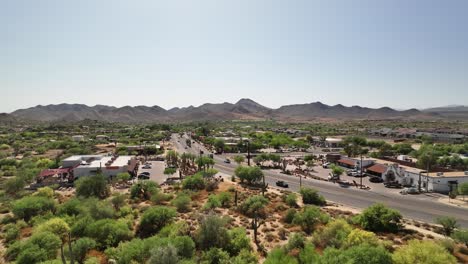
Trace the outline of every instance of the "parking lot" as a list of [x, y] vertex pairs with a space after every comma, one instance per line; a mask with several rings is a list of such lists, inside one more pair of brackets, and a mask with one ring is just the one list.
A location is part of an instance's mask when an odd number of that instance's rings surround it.
[[151, 165], [151, 169], [143, 169], [144, 164], [141, 164], [139, 168], [138, 173], [139, 174], [143, 172], [149, 172], [150, 174], [150, 180], [152, 180], [158, 183], [159, 184], [163, 183], [167, 178], [167, 177], [168, 176], [164, 175], [165, 163], [164, 161], [148, 161]]

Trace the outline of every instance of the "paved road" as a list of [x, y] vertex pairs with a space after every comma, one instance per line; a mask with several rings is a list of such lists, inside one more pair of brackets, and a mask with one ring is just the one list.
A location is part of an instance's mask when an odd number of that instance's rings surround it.
[[[408, 195], [404, 196], [394, 193], [385, 193], [369, 190], [360, 190], [353, 187], [342, 187], [338, 184], [310, 179], [302, 179], [303, 186], [313, 187], [318, 190], [327, 200], [356, 208], [363, 209], [375, 203], [382, 203], [399, 211], [407, 218], [433, 223], [437, 217], [446, 216], [451, 216], [456, 218], [462, 227], [468, 227], [468, 209], [448, 205], [433, 201], [425, 197]], [[290, 191], [299, 191], [299, 177], [295, 176], [285, 175], [275, 171], [264, 170], [266, 182], [271, 186], [274, 186], [277, 180], [283, 180], [288, 182]], [[174, 135], [173, 142], [178, 151], [198, 154], [200, 149], [207, 153], [207, 150], [199, 144], [192, 144], [192, 148], [185, 149], [185, 139], [179, 140], [178, 136]], [[221, 172], [233, 175], [236, 165], [223, 163], [223, 157], [215, 156], [216, 163], [215, 168]]]

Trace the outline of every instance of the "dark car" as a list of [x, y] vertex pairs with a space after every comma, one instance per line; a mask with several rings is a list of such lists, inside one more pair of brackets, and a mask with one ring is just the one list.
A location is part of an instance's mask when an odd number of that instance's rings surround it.
[[288, 188], [289, 186], [287, 182], [281, 181], [277, 181], [276, 183], [276, 187], [277, 186], [285, 188]]
[[150, 179], [150, 176], [145, 174], [139, 174], [138, 177], [138, 179], [142, 180], [146, 180]]
[[224, 163], [230, 164], [231, 162], [231, 160], [230, 159], [226, 159], [225, 158]]
[[385, 187], [390, 188], [402, 188], [402, 185], [400, 183], [396, 182], [385, 182], [384, 185]]
[[148, 172], [143, 172], [139, 174], [141, 175], [145, 175], [149, 176], [151, 174]]
[[373, 176], [375, 177], [370, 177], [369, 180], [370, 182], [375, 183], [382, 183], [383, 181], [384, 180], [380, 177], [377, 177]]

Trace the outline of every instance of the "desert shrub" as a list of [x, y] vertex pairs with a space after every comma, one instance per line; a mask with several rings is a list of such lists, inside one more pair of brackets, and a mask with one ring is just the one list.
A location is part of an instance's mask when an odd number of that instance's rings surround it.
[[85, 237], [77, 240], [73, 243], [72, 248], [73, 256], [75, 260], [79, 263], [83, 263], [85, 259], [88, 252], [96, 246], [96, 242], [93, 239]]
[[285, 198], [285, 202], [288, 206], [293, 207], [297, 207], [297, 195], [295, 193], [292, 193], [288, 194]]
[[228, 208], [230, 205], [232, 199], [232, 195], [228, 192], [222, 192], [218, 194], [218, 198], [220, 202], [222, 208]]
[[3, 228], [3, 235], [6, 243], [9, 243], [14, 241], [18, 239], [20, 234], [20, 231], [16, 224], [11, 223], [6, 225]]
[[93, 239], [97, 242], [97, 246], [100, 248], [112, 247], [116, 246], [119, 242], [131, 239], [132, 233], [128, 226], [125, 222], [111, 219], [100, 219], [102, 220], [92, 221], [85, 229], [85, 235]]
[[151, 256], [148, 262], [146, 263], [151, 264], [176, 264], [180, 263], [180, 258], [178, 255], [177, 249], [172, 245], [164, 245], [162, 246], [153, 248], [151, 251]]
[[229, 244], [229, 236], [228, 232], [226, 228], [226, 221], [218, 216], [210, 214], [205, 217], [201, 220], [199, 228], [196, 234], [196, 239], [198, 246], [202, 249], [208, 249], [213, 247], [224, 248]]
[[449, 253], [445, 248], [438, 244], [431, 241], [426, 241], [412, 240], [406, 245], [401, 247], [394, 252], [393, 257], [393, 263], [398, 264], [437, 264], [441, 263], [448, 264], [453, 264], [457, 263], [456, 258]]
[[170, 223], [177, 214], [175, 210], [171, 208], [161, 206], [157, 206], [149, 209], [144, 212], [141, 219], [139, 229], [139, 235], [142, 237], [147, 237], [157, 233], [159, 231], [166, 225]]
[[401, 227], [400, 223], [402, 218], [401, 214], [397, 211], [389, 208], [382, 204], [375, 204], [365, 209], [361, 214], [357, 216], [357, 221], [364, 229], [375, 232], [394, 232], [398, 231]]
[[212, 209], [217, 208], [221, 206], [221, 202], [219, 200], [218, 196], [213, 194], [212, 194], [210, 195], [209, 195], [208, 199], [203, 208], [206, 210], [208, 209]]
[[468, 247], [468, 229], [460, 229], [455, 231], [452, 236], [457, 242], [465, 244], [466, 247]]
[[55, 201], [51, 199], [45, 197], [37, 196], [27, 196], [13, 203], [12, 210], [13, 214], [18, 218], [28, 221], [34, 216], [40, 215], [49, 212], [54, 212], [56, 207]]
[[238, 255], [230, 259], [230, 263], [233, 264], [255, 264], [259, 263], [257, 256], [251, 251], [250, 250], [242, 249]]
[[292, 208], [288, 209], [284, 217], [283, 216], [283, 221], [286, 223], [290, 224], [292, 223], [297, 212], [296, 209], [295, 209]]
[[155, 182], [151, 181], [138, 181], [137, 183], [133, 185], [130, 189], [130, 198], [135, 199], [150, 200], [152, 196], [159, 192], [159, 187]]
[[284, 249], [279, 248], [275, 248], [269, 252], [264, 264], [298, 264], [298, 261], [293, 257], [287, 254]]
[[303, 249], [305, 245], [306, 241], [304, 237], [301, 233], [293, 233], [289, 239], [288, 243], [286, 245], [286, 250], [290, 251], [294, 249]]
[[316, 225], [319, 223], [324, 223], [328, 221], [327, 215], [321, 213], [320, 209], [318, 207], [312, 206], [306, 206], [303, 210], [302, 212], [298, 212], [295, 216], [293, 220], [293, 224], [301, 226], [302, 230], [308, 234], [309, 234], [314, 230]]
[[58, 214], [60, 215], [77, 216], [83, 213], [83, 211], [81, 205], [82, 202], [77, 198], [72, 198], [61, 204], [58, 208]]
[[189, 195], [184, 193], [181, 193], [171, 202], [173, 206], [175, 206], [178, 212], [186, 212], [190, 211], [191, 199]]
[[436, 223], [442, 226], [442, 228], [444, 235], [449, 236], [451, 236], [454, 230], [459, 226], [457, 222], [456, 218], [452, 217], [444, 216], [446, 217], [441, 217], [436, 219]]
[[107, 183], [106, 177], [102, 175], [97, 175], [95, 176], [81, 177], [75, 182], [76, 190], [76, 195], [87, 198], [90, 197], [96, 197], [102, 199], [107, 198], [110, 194], [110, 189]]
[[208, 250], [203, 252], [202, 255], [201, 259], [201, 263], [220, 264], [229, 263], [230, 258], [228, 253], [225, 251], [219, 248], [213, 247]]
[[251, 250], [250, 241], [249, 237], [248, 237], [245, 229], [241, 227], [237, 227], [232, 229], [228, 231], [229, 240], [229, 244], [226, 248], [227, 250], [230, 254], [232, 256], [238, 255], [242, 250]]
[[54, 190], [52, 188], [48, 187], [42, 187], [44, 188], [40, 188], [32, 195], [39, 196], [40, 196], [48, 198], [53, 198], [54, 194]]
[[326, 204], [326, 202], [323, 196], [319, 195], [317, 190], [310, 188], [301, 188], [300, 193], [302, 195], [303, 203], [305, 204], [309, 204], [321, 206]]
[[125, 201], [126, 197], [124, 194], [119, 193], [115, 193], [112, 197], [110, 201], [113, 206], [115, 210], [119, 211], [121, 207], [125, 205]]
[[340, 218], [329, 223], [322, 229], [318, 231], [314, 234], [314, 243], [322, 248], [331, 247], [340, 248], [344, 243], [353, 228], [344, 220]]
[[186, 190], [203, 190], [205, 187], [205, 182], [201, 174], [195, 174], [195, 175], [187, 177], [182, 181], [182, 188]]
[[346, 238], [344, 245], [344, 247], [348, 248], [353, 246], [357, 246], [363, 244], [367, 244], [376, 246], [379, 244], [379, 240], [377, 236], [374, 233], [359, 229], [353, 229]]
[[157, 192], [151, 196], [151, 202], [157, 205], [161, 205], [168, 201], [172, 199], [173, 195], [171, 194], [167, 194], [161, 191], [159, 191]]

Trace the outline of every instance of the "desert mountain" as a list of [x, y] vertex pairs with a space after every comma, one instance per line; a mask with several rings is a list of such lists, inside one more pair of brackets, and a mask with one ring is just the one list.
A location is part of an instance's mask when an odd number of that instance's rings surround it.
[[131, 106], [117, 107], [101, 105], [91, 106], [80, 104], [39, 105], [34, 107], [15, 111], [10, 115], [17, 119], [41, 121], [78, 121], [87, 119], [114, 122], [136, 123], [159, 122], [217, 121], [228, 120], [268, 120], [291, 121], [310, 121], [324, 119], [354, 119], [359, 120], [374, 119], [434, 119], [439, 117], [438, 113], [420, 111], [415, 109], [400, 111], [385, 107], [376, 109], [357, 106], [327, 105], [320, 102], [305, 104], [288, 105], [275, 109], [268, 108], [250, 99], [242, 99], [233, 104], [226, 102], [217, 104], [207, 103], [197, 107], [192, 106], [167, 110], [157, 106]]
[[443, 118], [445, 118], [455, 120], [468, 120], [468, 106], [458, 105], [450, 105], [452, 106], [447, 106], [432, 108], [422, 110], [423, 112], [428, 113], [434, 113], [439, 115]]

